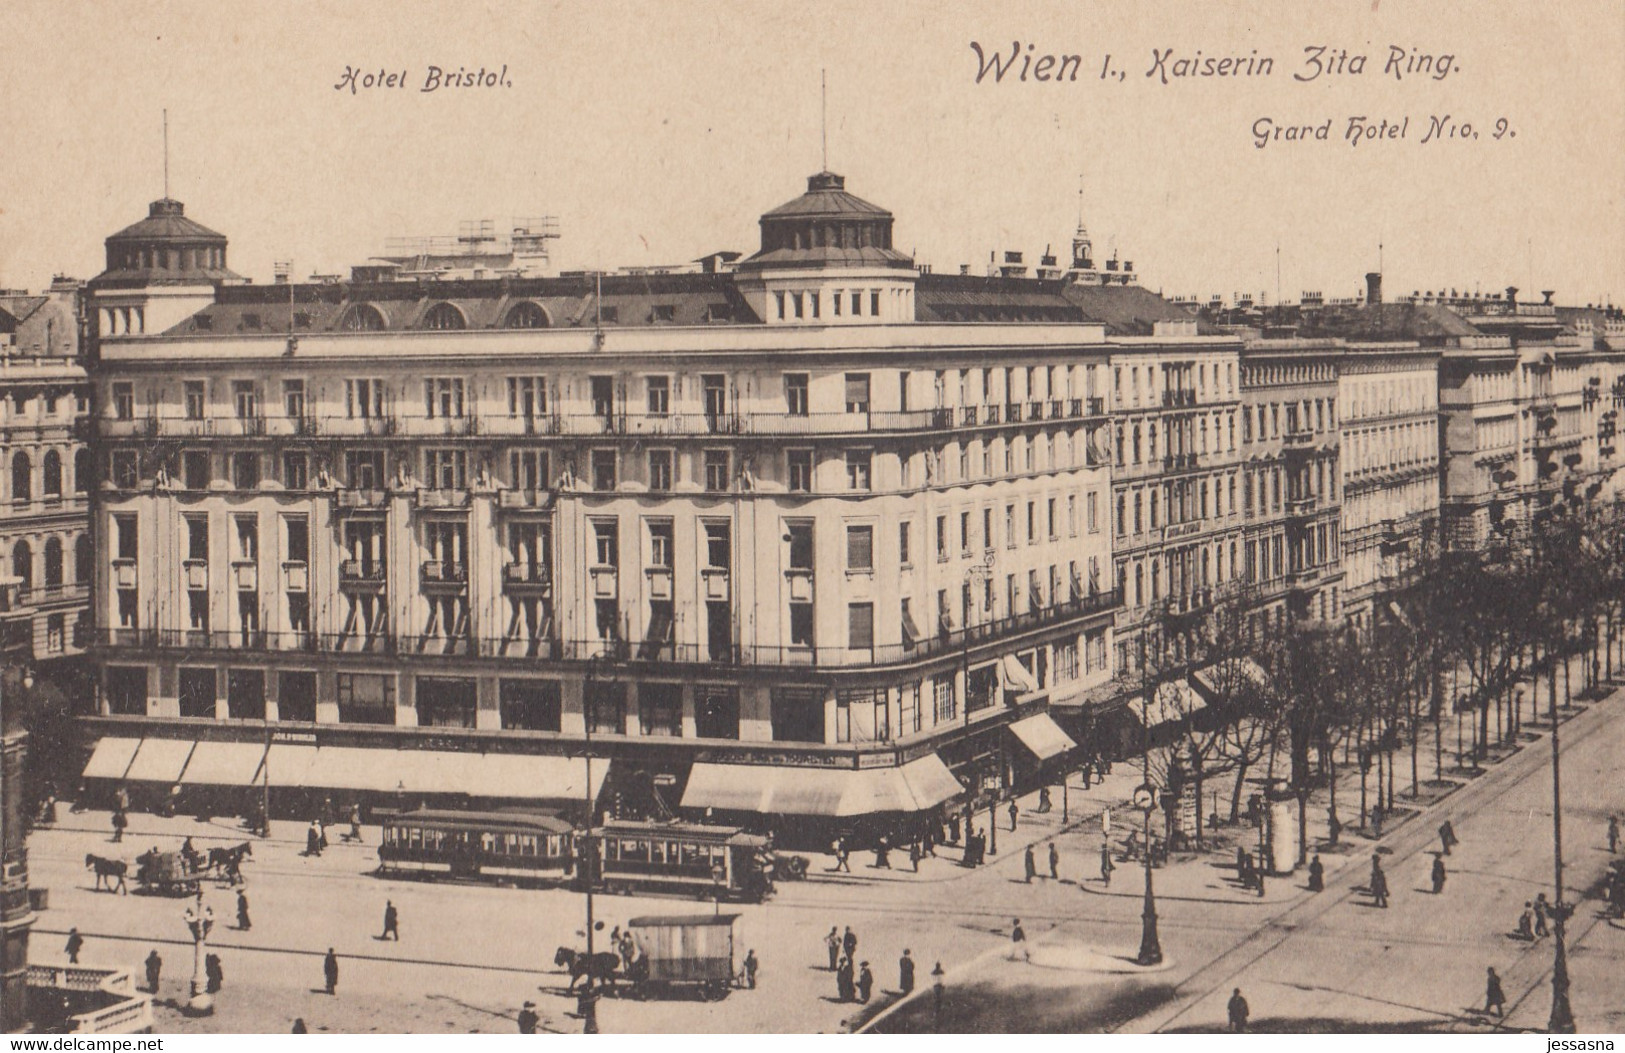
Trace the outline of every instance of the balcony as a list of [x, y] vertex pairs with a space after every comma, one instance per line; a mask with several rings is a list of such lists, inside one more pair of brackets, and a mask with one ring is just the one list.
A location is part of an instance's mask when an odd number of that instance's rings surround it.
[[545, 592], [551, 588], [551, 576], [546, 566], [538, 563], [515, 562], [504, 565], [502, 573], [503, 591], [512, 593]]
[[1193, 453], [1171, 453], [1164, 456], [1163, 463], [1165, 471], [1176, 471], [1193, 469], [1198, 466], [1197, 455]]
[[415, 493], [414, 505], [418, 510], [443, 509], [460, 509], [468, 507], [470, 503], [470, 491], [462, 488], [440, 488], [420, 487]]
[[335, 504], [341, 513], [346, 511], [361, 512], [382, 512], [387, 510], [389, 500], [387, 492], [381, 489], [366, 488], [338, 489], [334, 495]]
[[307, 592], [309, 588], [309, 567], [304, 561], [287, 561], [282, 564], [285, 589], [290, 592]]
[[135, 588], [137, 584], [137, 562], [133, 559], [116, 559], [112, 561], [113, 583], [116, 588]]
[[466, 588], [468, 579], [468, 568], [465, 563], [436, 560], [427, 560], [420, 565], [420, 585], [424, 591], [438, 591], [459, 590]]
[[673, 598], [673, 573], [669, 567], [651, 567], [646, 570], [648, 582], [648, 595], [651, 600], [668, 601]]
[[1285, 447], [1306, 447], [1314, 442], [1314, 431], [1307, 429], [1297, 429], [1288, 432], [1283, 437], [1282, 442]]
[[231, 566], [232, 579], [237, 590], [241, 592], [258, 592], [258, 585], [257, 564], [251, 561], [234, 561]]
[[1194, 408], [1197, 404], [1197, 394], [1195, 388], [1171, 388], [1163, 392], [1163, 407], [1168, 408]]
[[1318, 500], [1313, 497], [1298, 497], [1285, 500], [1285, 512], [1288, 517], [1300, 518], [1314, 515], [1318, 508]]
[[549, 508], [555, 496], [553, 491], [543, 488], [508, 488], [498, 492], [498, 507], [506, 510], [523, 511], [528, 510], [537, 511]]
[[208, 586], [208, 564], [206, 560], [187, 559], [183, 561], [183, 571], [186, 588], [193, 590], [206, 590]]
[[381, 562], [365, 562], [358, 560], [345, 560], [340, 563], [339, 576], [341, 589], [368, 592], [382, 592], [387, 580], [386, 566]]

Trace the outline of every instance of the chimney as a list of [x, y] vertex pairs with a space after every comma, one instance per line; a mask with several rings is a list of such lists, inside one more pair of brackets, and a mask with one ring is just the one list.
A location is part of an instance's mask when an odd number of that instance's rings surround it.
[[1508, 304], [1515, 307], [1517, 302], [1517, 296], [1518, 288], [1510, 286], [1506, 288], [1506, 299]]
[[1366, 299], [1368, 305], [1380, 305], [1382, 301], [1382, 276], [1380, 272], [1367, 272], [1366, 277]]
[[970, 264], [966, 263], [961, 263], [959, 269], [960, 275], [970, 275]]
[[1551, 305], [1553, 296], [1555, 295], [1555, 290], [1543, 290], [1542, 293], [1545, 305]]

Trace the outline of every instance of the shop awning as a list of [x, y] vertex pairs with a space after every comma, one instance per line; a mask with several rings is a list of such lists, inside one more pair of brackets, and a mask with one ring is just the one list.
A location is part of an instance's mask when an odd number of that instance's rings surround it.
[[1250, 657], [1237, 657], [1214, 664], [1193, 672], [1190, 679], [1193, 686], [1209, 699], [1231, 699], [1245, 685], [1261, 689], [1269, 682], [1268, 673]]
[[130, 780], [159, 782], [169, 784], [178, 782], [194, 746], [192, 740], [144, 738], [125, 777]]
[[1144, 696], [1137, 696], [1128, 703], [1128, 708], [1145, 727], [1152, 727], [1183, 720], [1206, 707], [1205, 701], [1191, 687], [1188, 681], [1176, 680], [1159, 685], [1150, 706], [1146, 705]]
[[1076, 748], [1076, 743], [1046, 714], [1041, 713], [1023, 719], [1010, 725], [1010, 730], [1021, 743], [1040, 761], [1048, 760]]
[[[581, 758], [487, 753], [438, 753], [446, 792], [464, 793], [472, 797], [583, 802], [587, 766]], [[610, 766], [607, 759], [593, 759], [591, 795], [595, 800]]]
[[184, 785], [248, 786], [256, 781], [266, 749], [263, 743], [201, 741], [197, 743], [180, 781]]
[[82, 774], [86, 779], [123, 779], [140, 744], [140, 739], [117, 737], [104, 737], [98, 741]]
[[1021, 663], [1014, 655], [1005, 655], [1000, 664], [1005, 689], [1019, 694], [1035, 693], [1041, 690], [1036, 678]]
[[935, 753], [896, 767], [860, 771], [737, 764], [696, 763], [691, 770], [680, 807], [688, 809], [783, 815], [846, 817], [885, 813], [912, 813], [930, 809], [961, 794], [964, 790]]
[[[268, 760], [270, 781], [274, 785], [307, 788], [413, 794], [464, 794], [471, 797], [575, 802], [582, 800], [586, 771], [582, 759], [555, 756], [323, 746], [319, 747], [273, 744]], [[609, 768], [609, 761], [595, 759], [592, 765], [592, 792], [595, 799]]]

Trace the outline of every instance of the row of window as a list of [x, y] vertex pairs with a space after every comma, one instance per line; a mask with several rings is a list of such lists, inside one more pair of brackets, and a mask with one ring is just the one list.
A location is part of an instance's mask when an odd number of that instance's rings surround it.
[[[41, 456], [37, 479], [39, 486], [35, 489], [36, 475], [33, 458], [27, 450], [16, 450], [10, 458], [10, 494], [12, 501], [23, 502], [38, 499], [61, 498], [64, 493], [64, 462], [61, 452], [48, 447]], [[91, 476], [91, 454], [87, 448], [81, 447], [74, 451], [73, 480], [74, 492], [86, 493]]]
[[1270, 403], [1242, 405], [1242, 441], [1253, 442], [1255, 434], [1259, 441], [1268, 441], [1306, 432], [1336, 431], [1337, 425], [1336, 399], [1330, 397]]
[[1142, 464], [1153, 464], [1166, 457], [1183, 457], [1189, 455], [1237, 451], [1235, 413], [1215, 413], [1210, 415], [1172, 417], [1166, 420], [1159, 439], [1159, 427], [1155, 419], [1148, 422], [1119, 423], [1116, 427], [1116, 462], [1119, 467]]

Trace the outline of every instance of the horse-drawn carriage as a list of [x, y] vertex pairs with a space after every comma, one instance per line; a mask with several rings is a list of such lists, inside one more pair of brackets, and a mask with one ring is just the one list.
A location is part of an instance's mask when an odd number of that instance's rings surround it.
[[178, 852], [156, 852], [150, 851], [137, 857], [137, 881], [143, 891], [166, 895], [195, 895], [200, 889], [201, 881], [207, 874], [209, 867]]
[[686, 987], [696, 990], [702, 999], [713, 1001], [726, 997], [738, 972], [734, 962], [734, 923], [740, 915], [734, 914], [680, 916], [645, 916], [631, 919], [627, 926], [637, 951], [627, 974], [634, 997], [645, 998]]

